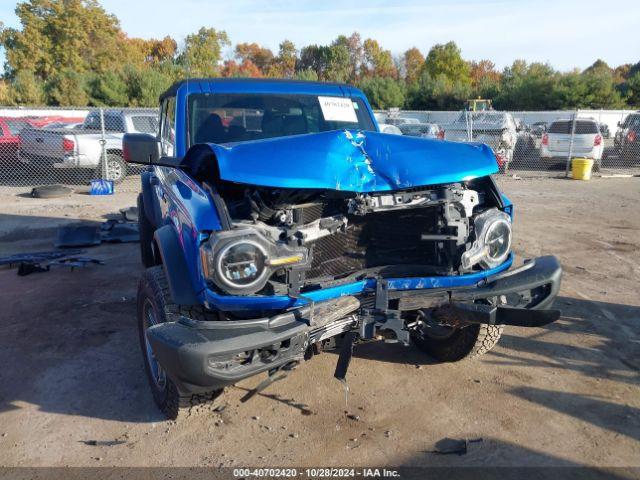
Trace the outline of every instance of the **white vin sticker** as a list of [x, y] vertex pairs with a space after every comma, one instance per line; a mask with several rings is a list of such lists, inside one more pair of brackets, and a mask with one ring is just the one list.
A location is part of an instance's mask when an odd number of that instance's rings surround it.
[[329, 97], [319, 96], [318, 98], [322, 111], [323, 116], [326, 121], [348, 122], [357, 123], [357, 116], [351, 98], [333, 97]]

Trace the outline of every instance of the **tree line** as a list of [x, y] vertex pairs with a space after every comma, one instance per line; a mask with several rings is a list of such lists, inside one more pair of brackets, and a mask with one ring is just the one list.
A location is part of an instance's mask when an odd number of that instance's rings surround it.
[[612, 67], [600, 59], [586, 69], [560, 72], [548, 64], [515, 60], [511, 65], [499, 71], [491, 60], [466, 61], [454, 42], [432, 46], [425, 55], [415, 46], [396, 57], [372, 38], [363, 39], [358, 33], [339, 36], [328, 45], [307, 45], [299, 48], [288, 40], [282, 40], [277, 53], [256, 43], [240, 43], [233, 45], [225, 31], [204, 27], [186, 37], [182, 45], [168, 35], [162, 39], [131, 38], [121, 29], [118, 19], [104, 10], [97, 0], [25, 0], [15, 7], [21, 28], [6, 28], [0, 24], [0, 44], [5, 53], [4, 73], [0, 79], [0, 105], [111, 106], [156, 107], [159, 94], [177, 80], [188, 77], [261, 77], [344, 82], [358, 86], [365, 92], [374, 108], [400, 107], [405, 109], [454, 110], [462, 108], [466, 99], [479, 97], [492, 99], [495, 108], [507, 110], [543, 110], [585, 108], [640, 108], [640, 62]]

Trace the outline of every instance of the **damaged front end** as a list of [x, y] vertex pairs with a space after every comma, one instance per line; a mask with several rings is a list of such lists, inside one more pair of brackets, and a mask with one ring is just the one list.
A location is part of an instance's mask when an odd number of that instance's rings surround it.
[[[345, 377], [351, 342], [381, 339], [409, 344], [410, 339], [441, 330], [450, 332], [478, 325], [542, 326], [559, 318], [559, 311], [548, 310], [560, 287], [561, 267], [554, 257], [539, 257], [512, 271], [512, 205], [501, 195], [489, 174], [473, 178], [458, 171], [457, 180], [430, 184], [422, 173], [415, 174], [413, 183], [402, 158], [396, 162], [379, 143], [355, 145], [351, 134], [350, 162], [365, 165], [359, 173], [370, 190], [328, 188], [326, 181], [333, 175], [347, 181], [346, 170], [328, 171], [320, 163], [317, 177], [305, 170], [304, 188], [291, 188], [279, 180], [263, 181], [269, 185], [244, 183], [227, 168], [232, 162], [228, 148], [224, 162], [218, 157], [217, 181], [201, 177], [225, 229], [201, 233], [199, 254], [203, 282], [203, 303], [211, 310], [219, 312], [220, 321], [197, 321], [185, 319], [152, 327], [148, 332], [158, 361], [185, 391], [224, 386], [263, 371], [273, 372], [327, 349], [344, 344], [336, 376]], [[435, 166], [415, 166], [419, 173]], [[300, 166], [291, 166], [300, 175]], [[416, 147], [412, 142], [404, 152]]]

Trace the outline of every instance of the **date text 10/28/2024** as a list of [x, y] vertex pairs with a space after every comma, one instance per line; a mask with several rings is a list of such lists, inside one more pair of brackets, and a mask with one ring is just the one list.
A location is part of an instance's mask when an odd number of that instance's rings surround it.
[[237, 468], [232, 471], [235, 478], [261, 477], [276, 478], [307, 478], [311, 479], [320, 478], [354, 478], [358, 477], [369, 478], [400, 478], [400, 474], [398, 471], [384, 468], [363, 468], [359, 469], [353, 468], [307, 468], [298, 470], [294, 468]]

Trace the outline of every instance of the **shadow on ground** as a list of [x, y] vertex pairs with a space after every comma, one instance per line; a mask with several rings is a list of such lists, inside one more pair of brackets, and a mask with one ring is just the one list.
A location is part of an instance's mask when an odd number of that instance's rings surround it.
[[[543, 327], [530, 329], [507, 327], [501, 338], [499, 346], [483, 358], [483, 362], [503, 366], [519, 366], [541, 368], [562, 368], [575, 371], [590, 377], [612, 379], [633, 384], [640, 384], [640, 340], [628, 337], [626, 330], [632, 331], [640, 320], [640, 307], [564, 297], [557, 297], [554, 307], [562, 310], [561, 320]], [[436, 362], [413, 346], [405, 347], [400, 344], [386, 344], [382, 342], [373, 342], [355, 346], [354, 356], [373, 360], [424, 365], [432, 364]], [[553, 333], [560, 333], [568, 335], [584, 334], [593, 339], [596, 346], [578, 346], [565, 343], [545, 341], [545, 337]], [[518, 335], [524, 333], [529, 335]]]
[[605, 479], [618, 480], [636, 478], [640, 471], [640, 467], [628, 468], [610, 468], [590, 467], [524, 446], [511, 443], [495, 438], [484, 438], [479, 442], [469, 443], [468, 453], [464, 456], [435, 454], [431, 451], [426, 450], [401, 462], [399, 469], [403, 479], [443, 478], [472, 480], [479, 479], [507, 480], [512, 479], [555, 479], [562, 480]]
[[[0, 323], [3, 333], [0, 339], [0, 362], [8, 368], [0, 369], [0, 413], [22, 408], [29, 403], [44, 411], [76, 416], [133, 422], [157, 422], [163, 418], [153, 407], [143, 371], [135, 320], [135, 295], [137, 280], [141, 270], [136, 243], [95, 247], [89, 250], [89, 255], [105, 260], [105, 267], [93, 266], [71, 272], [62, 269], [18, 278], [14, 270], [0, 269], [0, 304], [4, 306]], [[538, 369], [552, 368], [569, 370], [591, 378], [604, 378], [634, 385], [639, 383], [640, 344], [631, 330], [640, 318], [640, 307], [562, 297], [557, 301], [564, 314], [561, 320], [540, 330], [508, 329], [497, 349], [482, 360], [493, 368], [514, 366]], [[508, 392], [515, 396], [638, 440], [638, 410], [613, 403], [596, 396], [522, 387]], [[354, 355], [364, 359], [429, 366], [435, 362], [415, 348], [376, 342], [357, 346]], [[590, 339], [590, 347], [562, 343], [563, 335], [574, 337], [578, 334]], [[39, 224], [49, 226], [48, 218], [24, 217], [24, 224], [34, 228]], [[289, 399], [273, 397], [277, 402], [290, 403]], [[557, 334], [552, 341], [546, 337], [552, 333]]]

